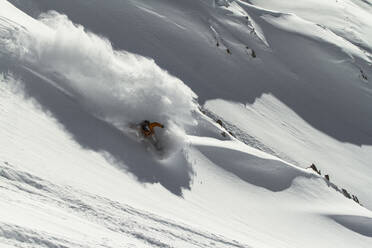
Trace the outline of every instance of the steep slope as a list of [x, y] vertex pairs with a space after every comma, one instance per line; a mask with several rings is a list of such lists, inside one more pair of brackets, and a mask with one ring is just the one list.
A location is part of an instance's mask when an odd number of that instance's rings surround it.
[[361, 49], [371, 53], [372, 51], [372, 25], [370, 21], [372, 10], [372, 3], [369, 1], [354, 0], [330, 1], [331, 0], [322, 1], [306, 0], [294, 3], [290, 1], [262, 1], [252, 0], [251, 2], [259, 6], [287, 13], [292, 13], [304, 19], [322, 26], [325, 28], [329, 29], [341, 37], [356, 45]]
[[292, 163], [302, 167], [307, 167], [314, 163], [321, 171], [323, 175], [328, 174], [332, 182], [352, 192], [358, 196], [366, 206], [370, 208], [371, 204], [371, 200], [370, 195], [367, 189], [371, 186], [370, 183], [371, 168], [369, 164], [372, 158], [372, 148], [368, 146], [359, 147], [354, 145], [340, 142], [313, 128], [285, 105], [271, 95], [264, 95], [252, 105], [246, 105], [220, 100], [215, 100], [207, 101], [205, 107], [217, 115], [219, 119], [222, 119], [228, 130], [235, 134], [239, 139], [252, 146], [270, 153]]
[[[354, 144], [358, 146], [371, 146], [372, 112], [370, 106], [372, 100], [370, 80], [371, 76], [371, 55], [368, 47], [370, 34], [368, 30], [370, 15], [367, 4], [348, 1], [331, 1], [313, 2], [323, 11], [314, 11], [310, 1], [301, 1], [293, 5], [288, 1], [262, 3], [252, 2], [263, 6], [259, 7], [243, 1], [221, 1], [220, 5], [212, 1], [192, 1], [188, 3], [181, 1], [110, 1], [104, 4], [99, 1], [42, 1], [17, 1], [19, 6], [35, 16], [42, 11], [55, 10], [65, 13], [74, 21], [93, 31], [108, 37], [115, 47], [153, 58], [160, 67], [164, 68], [187, 84], [198, 96], [201, 103], [207, 100], [219, 98], [245, 104], [252, 104], [264, 94], [271, 94], [314, 128], [339, 141]], [[327, 161], [311, 156], [300, 158], [295, 162], [303, 168], [314, 162], [334, 176], [339, 184], [352, 189], [358, 195], [370, 198], [363, 188], [371, 186], [368, 176], [359, 177], [365, 173], [355, 168], [352, 177], [344, 176], [354, 162], [346, 158], [342, 164], [330, 154]], [[370, 160], [362, 158], [361, 167], [370, 167]], [[371, 199], [364, 199], [365, 203], [370, 206]], [[362, 39], [364, 45], [359, 44], [357, 39]], [[351, 22], [352, 28], [345, 24]], [[360, 23], [360, 28], [353, 28]], [[255, 51], [255, 58], [250, 54]], [[350, 31], [355, 39], [351, 39]], [[232, 54], [226, 53], [227, 48]]]
[[[2, 245], [12, 247], [276, 247], [371, 247], [372, 213], [336, 191], [334, 185], [312, 172], [293, 165], [304, 165], [312, 155], [326, 164], [334, 159], [323, 160], [309, 141], [313, 135], [334, 148], [332, 154], [350, 152], [353, 156], [350, 161], [355, 161], [365, 148], [345, 145], [312, 127], [280, 101], [264, 94], [254, 105], [243, 106], [223, 100], [206, 101], [205, 107], [231, 124], [243, 135], [235, 135], [247, 143], [244, 137], [253, 137], [249, 146], [236, 139], [202, 113], [197, 102], [220, 97], [246, 103], [261, 95], [263, 88], [300, 103], [305, 91], [303, 104], [313, 97], [311, 87], [302, 82], [310, 76], [308, 71], [289, 70], [295, 63], [296, 57], [282, 57], [286, 49], [280, 43], [311, 37], [311, 41], [299, 45], [299, 50], [307, 48], [307, 66], [319, 50], [327, 52], [313, 69], [317, 71], [336, 57], [353, 59], [329, 67], [332, 75], [340, 68], [353, 69], [356, 64], [367, 64], [370, 58], [351, 44], [329, 33], [322, 39], [318, 33], [304, 33], [289, 28], [289, 23], [314, 26], [296, 17], [258, 8], [243, 2], [236, 2], [224, 7], [205, 1], [111, 1], [103, 6], [97, 1], [12, 1], [32, 15], [50, 8], [67, 14], [45, 13], [35, 20], [4, 0], [0, 0], [0, 68], [2, 72], [0, 80], [0, 189], [5, 200], [0, 203], [0, 241]], [[165, 157], [156, 157], [128, 131], [127, 125], [147, 117], [166, 122], [166, 131], [158, 133], [167, 152]], [[324, 91], [320, 98], [330, 98], [349, 90], [358, 96], [369, 88], [346, 85], [344, 91]], [[357, 130], [343, 136], [367, 143], [369, 138], [361, 139], [357, 132], [369, 130], [367, 123], [353, 125]], [[302, 137], [312, 152], [300, 154], [301, 149], [290, 152]], [[369, 167], [362, 168], [370, 159], [367, 149], [356, 168], [369, 175]], [[363, 103], [371, 98], [368, 94], [359, 99], [354, 111], [367, 111]], [[275, 121], [282, 118], [291, 127], [282, 129], [276, 126]], [[276, 137], [267, 137], [267, 128], [280, 131]], [[370, 186], [366, 180], [356, 186], [357, 193], [366, 192], [360, 185]], [[327, 113], [334, 108], [318, 102], [314, 108], [325, 108]], [[135, 47], [140, 54], [155, 58], [156, 62], [132, 53]], [[354, 182], [340, 172], [340, 182]], [[96, 35], [85, 28], [107, 35], [108, 39]], [[165, 68], [181, 79], [172, 76], [160, 68]], [[111, 37], [119, 27], [123, 29], [121, 33]], [[115, 49], [130, 46], [129, 52]], [[342, 132], [343, 121], [335, 129]], [[253, 58], [252, 48], [257, 52], [258, 58]], [[349, 108], [345, 108], [345, 114], [351, 115]], [[69, 18], [83, 25], [75, 25]], [[341, 104], [337, 98], [332, 104]], [[338, 79], [348, 75], [345, 71]], [[321, 78], [330, 72], [322, 72]]]
[[[362, 78], [361, 69], [367, 78], [371, 78], [369, 54], [334, 32], [306, 19], [281, 12], [261, 9], [242, 1], [222, 1], [232, 3], [227, 7], [215, 5], [213, 1], [196, 0], [186, 3], [182, 0], [172, 1], [166, 0], [150, 1], [124, 1], [112, 0], [104, 3], [100, 1], [77, 1], [39, 0], [31, 1], [33, 5], [31, 15], [37, 8], [41, 12], [56, 10], [67, 15], [75, 22], [83, 25], [88, 29], [105, 36], [113, 43], [114, 47], [153, 58], [157, 64], [182, 80], [197, 93], [201, 102], [210, 99], [221, 98], [246, 103], [252, 103], [264, 93], [271, 93], [297, 113], [314, 127], [341, 141], [357, 144], [372, 144], [371, 126], [371, 110], [368, 106], [371, 101], [371, 84]], [[254, 60], [247, 48], [254, 50], [257, 56]], [[18, 6], [23, 7], [23, 2], [31, 2], [20, 0]], [[297, 27], [303, 32], [296, 32], [292, 27]], [[371, 15], [363, 11], [365, 18]], [[232, 54], [226, 53], [227, 47]], [[220, 46], [215, 46], [218, 41]]]
[[[182, 165], [178, 160], [158, 162], [142, 147], [132, 142], [125, 136], [120, 136], [110, 127], [82, 112], [75, 117], [88, 130], [86, 135], [100, 133], [122, 151], [121, 160], [113, 159], [113, 151], [103, 147], [97, 152], [87, 147], [82, 147], [80, 142], [64, 129], [56, 118], [43, 110], [34, 100], [25, 98], [10, 89], [18, 84], [9, 79], [2, 79], [1, 102], [2, 115], [1, 124], [1, 188], [4, 199], [1, 205], [1, 243], [17, 246], [50, 247], [58, 245], [84, 247], [115, 247], [119, 245], [141, 247], [214, 247], [296, 247], [300, 244], [305, 247], [336, 245], [340, 247], [347, 247], [351, 244], [361, 247], [370, 247], [370, 212], [338, 193], [323, 180], [312, 173], [301, 170], [271, 156], [245, 146], [236, 141], [222, 141], [215, 138], [189, 137], [190, 145], [183, 150], [187, 158], [187, 165], [192, 167], [193, 177], [186, 180], [190, 186], [181, 185], [180, 170], [176, 174], [171, 172]], [[169, 192], [176, 187], [171, 180], [183, 189], [183, 198]], [[58, 99], [58, 90], [50, 88], [47, 93], [54, 99]], [[66, 110], [70, 115], [81, 107], [73, 105]], [[96, 139], [96, 146], [106, 145], [108, 140]], [[61, 101], [68, 107], [68, 99], [62, 97]], [[361, 227], [359, 223], [364, 223], [365, 227]]]

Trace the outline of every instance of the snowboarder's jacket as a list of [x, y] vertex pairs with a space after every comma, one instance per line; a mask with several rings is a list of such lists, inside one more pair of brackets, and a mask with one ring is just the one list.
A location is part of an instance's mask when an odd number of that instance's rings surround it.
[[150, 123], [149, 121], [145, 121], [141, 123], [142, 131], [145, 137], [150, 136], [154, 134], [154, 129], [155, 127], [159, 127], [164, 128], [164, 125], [161, 124], [157, 122], [154, 122]]

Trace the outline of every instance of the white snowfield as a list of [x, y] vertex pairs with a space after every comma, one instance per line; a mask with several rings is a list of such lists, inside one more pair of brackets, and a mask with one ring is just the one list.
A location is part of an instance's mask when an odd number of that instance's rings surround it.
[[[300, 0], [296, 1], [164, 0], [89, 0], [0, 0], [0, 247], [256, 247], [260, 248], [337, 247], [372, 247], [372, 241], [372, 84], [372, 2], [368, 0]], [[162, 122], [166, 128], [156, 130], [162, 153], [138, 140], [130, 125], [145, 119]], [[343, 195], [342, 188], [359, 198], [361, 205]], [[321, 170], [322, 176], [307, 168], [313, 163]], [[324, 178], [325, 173], [330, 175], [330, 182]]]

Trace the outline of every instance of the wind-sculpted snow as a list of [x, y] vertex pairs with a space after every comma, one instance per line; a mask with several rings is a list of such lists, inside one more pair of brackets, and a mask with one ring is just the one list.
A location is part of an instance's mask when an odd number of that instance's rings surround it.
[[[256, 5], [273, 10], [287, 13], [291, 13], [299, 18], [312, 22], [325, 30], [333, 32], [339, 36], [337, 39], [343, 38], [361, 49], [371, 53], [372, 49], [371, 44], [372, 39], [371, 18], [372, 10], [370, 1], [358, 0], [333, 1], [315, 0], [305, 0], [295, 2], [286, 0], [280, 1], [271, 0], [263, 1], [252, 0], [251, 2]], [[305, 29], [300, 25], [289, 27], [291, 29], [305, 30], [309, 33], [313, 32], [317, 29]]]
[[204, 138], [201, 140], [196, 137], [191, 137], [193, 145], [197, 146], [199, 151], [215, 164], [218, 165], [236, 175], [243, 180], [260, 187], [276, 192], [284, 190], [290, 187], [294, 179], [300, 176], [308, 178], [312, 178], [312, 175], [300, 169], [290, 165], [283, 161], [254, 149], [248, 150], [239, 150], [239, 148], [233, 146], [234, 142], [222, 141], [216, 140], [212, 138]]
[[[31, 219], [35, 218], [39, 220], [22, 225], [14, 224], [11, 218], [5, 218], [0, 214], [0, 243], [3, 248], [3, 243], [21, 247], [145, 247], [207, 247], [211, 244], [221, 247], [249, 248], [250, 246], [210, 232], [201, 231], [196, 228], [141, 210], [125, 204], [69, 187], [61, 187], [53, 183], [15, 168], [17, 166], [1, 162], [0, 167], [1, 193], [6, 193], [6, 206], [17, 205], [16, 201], [21, 201], [24, 208], [19, 209], [19, 215]], [[58, 232], [58, 228], [46, 228], [47, 222], [65, 218], [68, 216], [73, 225], [67, 228], [75, 232], [73, 240]], [[50, 206], [54, 206], [47, 211], [49, 216], [47, 221], [36, 213], [30, 215], [27, 209], [37, 202], [41, 203], [40, 208], [45, 210]], [[85, 228], [79, 230], [79, 222], [85, 224]]]
[[[48, 78], [52, 78], [52, 82], [86, 109], [97, 117], [112, 124], [124, 132], [129, 123], [136, 123], [145, 119], [165, 123], [168, 130], [165, 135], [170, 139], [169, 132], [180, 134], [176, 137], [181, 137], [179, 126], [194, 123], [191, 114], [196, 108], [195, 100], [196, 94], [180, 80], [172, 76], [157, 66], [154, 60], [123, 51], [115, 51], [108, 40], [87, 31], [81, 26], [73, 23], [65, 16], [53, 11], [41, 15], [39, 21], [42, 28], [48, 27], [43, 36], [36, 35], [35, 29], [18, 28], [9, 31], [9, 24], [7, 30], [0, 32], [8, 34], [8, 40], [3, 38], [0, 44], [5, 52], [12, 56], [15, 61], [33, 73], [42, 74]], [[170, 140], [170, 142], [178, 144], [180, 140]]]
[[345, 227], [355, 232], [368, 237], [372, 237], [372, 218], [367, 217], [363, 216], [342, 215], [329, 215], [331, 216], [327, 216], [332, 219], [336, 222]]
[[[371, 159], [371, 147], [367, 146], [363, 147], [359, 147], [349, 144], [344, 144], [325, 135], [312, 127], [284, 104], [271, 95], [264, 95], [252, 105], [246, 105], [229, 102], [218, 99], [209, 101], [204, 105], [207, 109], [215, 114], [217, 118], [222, 119], [229, 128], [239, 139], [252, 146], [265, 151], [303, 168], [307, 167], [314, 163], [321, 167], [324, 174], [329, 174], [331, 177], [331, 181], [356, 193], [363, 201], [366, 206], [370, 208], [372, 200], [369, 193], [363, 190], [371, 187], [368, 175], [372, 172], [368, 166]], [[234, 126], [228, 125], [233, 122]], [[264, 143], [266, 146], [259, 145]], [[285, 174], [289, 176], [290, 172]]]
[[[371, 247], [371, 212], [362, 206], [371, 207], [371, 198], [368, 194], [371, 156], [371, 147], [354, 145], [371, 144], [371, 113], [370, 55], [366, 49], [357, 50], [358, 40], [342, 35], [338, 28], [296, 12], [256, 7], [251, 1], [159, 0], [154, 1], [96, 0], [0, 0], [0, 196], [0, 247], [254, 247], [258, 248]], [[166, 129], [156, 129], [167, 153], [162, 159], [136, 139], [127, 125], [143, 119], [164, 122]], [[196, 93], [200, 102], [206, 102], [199, 112], [195, 103]], [[316, 164], [315, 171], [304, 169], [312, 163]], [[295, 2], [301, 7], [303, 0]]]

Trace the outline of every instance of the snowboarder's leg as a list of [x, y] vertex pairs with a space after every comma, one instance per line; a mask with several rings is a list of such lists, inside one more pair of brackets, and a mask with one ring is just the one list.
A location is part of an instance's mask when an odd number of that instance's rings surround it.
[[156, 136], [155, 135], [151, 135], [149, 138], [150, 143], [158, 150], [161, 150], [161, 148], [158, 140]]

